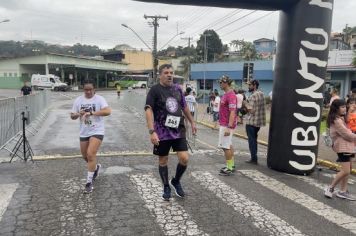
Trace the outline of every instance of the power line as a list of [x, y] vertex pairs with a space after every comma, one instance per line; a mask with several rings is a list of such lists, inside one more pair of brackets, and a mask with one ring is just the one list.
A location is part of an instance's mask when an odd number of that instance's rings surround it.
[[248, 26], [264, 18], [265, 17], [266, 17], [276, 12], [270, 12], [266, 14], [246, 24], [234, 30], [229, 32], [222, 35], [220, 36], [222, 37], [237, 31], [238, 30], [239, 30]]
[[233, 21], [228, 23], [217, 29], [214, 30], [217, 31], [218, 31], [238, 21], [258, 11], [256, 10], [255, 10], [251, 12], [241, 17], [240, 17], [237, 19]]

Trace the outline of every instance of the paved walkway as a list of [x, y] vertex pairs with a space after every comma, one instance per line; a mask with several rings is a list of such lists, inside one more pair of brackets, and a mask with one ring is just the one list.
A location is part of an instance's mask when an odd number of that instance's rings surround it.
[[[331, 148], [326, 146], [320, 137], [319, 144], [318, 159], [318, 163], [327, 167], [333, 168], [337, 168], [339, 165], [335, 162], [336, 158], [336, 154]], [[212, 115], [206, 113], [206, 105], [202, 104], [199, 104], [197, 116], [197, 120], [203, 124], [212, 127], [213, 125]], [[267, 108], [267, 125], [261, 128], [258, 135], [258, 139], [259, 143], [268, 147], [269, 127], [270, 113], [270, 109]], [[239, 124], [236, 129], [235, 136], [247, 139], [247, 137], [244, 124]], [[356, 175], [356, 168], [352, 172]]]

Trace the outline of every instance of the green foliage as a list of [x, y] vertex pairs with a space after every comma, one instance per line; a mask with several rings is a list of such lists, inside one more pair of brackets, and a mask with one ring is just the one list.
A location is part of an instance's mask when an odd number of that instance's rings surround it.
[[76, 44], [72, 46], [64, 46], [60, 45], [48, 44], [42, 41], [33, 40], [31, 41], [26, 41], [22, 42], [18, 41], [0, 41], [0, 58], [10, 58], [28, 56], [49, 53], [53, 53], [70, 55], [85, 56], [96, 56], [101, 55], [104, 51], [97, 46], [88, 45]]
[[232, 40], [230, 44], [236, 47], [240, 53], [241, 57], [245, 60], [251, 61], [249, 60], [254, 60], [258, 59], [258, 57], [257, 52], [253, 43], [242, 40]]
[[205, 30], [203, 34], [200, 35], [200, 39], [197, 42], [196, 53], [197, 51], [197, 58], [200, 62], [204, 61], [205, 46], [205, 37], [206, 37], [207, 57], [207, 62], [211, 62], [220, 57], [220, 56], [223, 52], [224, 47], [220, 38], [218, 34], [213, 30]]

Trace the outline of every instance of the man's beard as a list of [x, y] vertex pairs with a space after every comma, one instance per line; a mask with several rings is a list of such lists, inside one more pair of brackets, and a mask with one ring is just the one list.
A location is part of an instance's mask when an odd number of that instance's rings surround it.
[[249, 92], [253, 92], [254, 90], [254, 88], [249, 88], [248, 90]]

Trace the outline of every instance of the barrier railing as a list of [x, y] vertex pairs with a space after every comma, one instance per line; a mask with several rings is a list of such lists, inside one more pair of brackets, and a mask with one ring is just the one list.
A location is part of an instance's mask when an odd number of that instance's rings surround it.
[[[48, 107], [50, 103], [50, 91], [45, 90], [40, 92], [30, 95], [12, 98], [8, 98], [0, 100], [0, 147], [2, 147], [10, 140], [18, 134], [22, 129], [22, 123], [21, 112], [25, 112], [25, 116], [27, 117], [27, 124], [35, 123], [38, 119], [43, 117], [45, 115], [43, 113]], [[28, 129], [27, 132], [34, 132]]]

